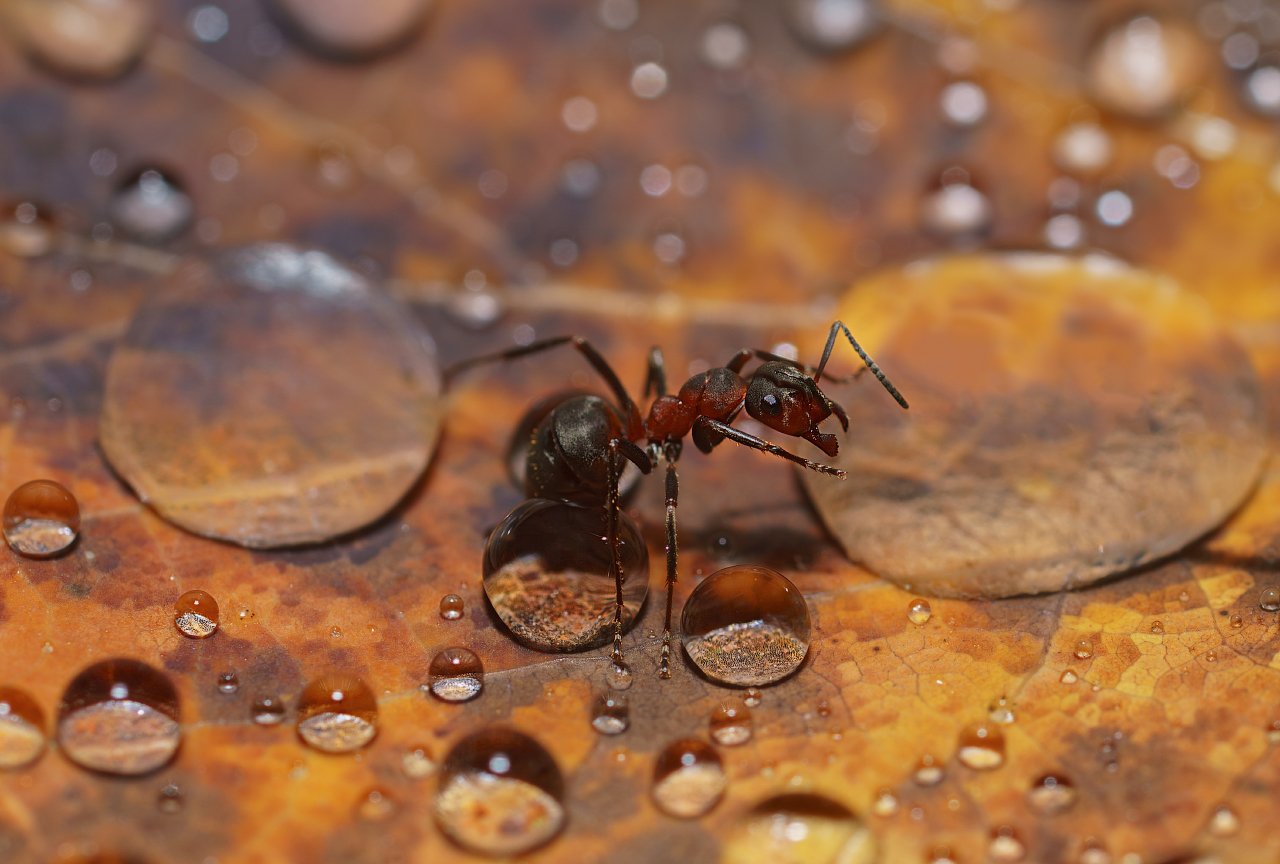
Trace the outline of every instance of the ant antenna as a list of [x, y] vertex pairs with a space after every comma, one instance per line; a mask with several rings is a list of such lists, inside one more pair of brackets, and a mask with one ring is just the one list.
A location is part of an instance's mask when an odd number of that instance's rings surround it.
[[886, 390], [903, 409], [910, 408], [907, 401], [875, 362], [858, 343], [847, 326], [842, 322], [838, 320], [833, 323], [820, 361], [813, 376], [815, 384], [819, 381], [833, 350], [837, 334], [842, 331], [855, 351], [867, 367]]

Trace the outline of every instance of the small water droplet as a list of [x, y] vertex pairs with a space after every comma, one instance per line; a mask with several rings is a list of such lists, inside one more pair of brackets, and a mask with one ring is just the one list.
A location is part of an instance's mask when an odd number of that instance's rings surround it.
[[598, 11], [600, 22], [609, 29], [617, 31], [625, 31], [635, 24], [639, 16], [639, 7], [638, 0], [600, 0]]
[[957, 757], [962, 764], [973, 770], [993, 770], [1003, 765], [1005, 757], [1005, 744], [1004, 735], [996, 725], [976, 724], [966, 727], [960, 734]]
[[711, 679], [738, 686], [772, 684], [793, 673], [804, 660], [809, 647], [810, 617], [804, 598], [794, 584], [775, 571], [754, 565], [735, 565], [716, 572], [697, 585], [686, 602], [681, 619], [685, 650], [698, 668]]
[[996, 864], [1014, 864], [1023, 860], [1026, 855], [1026, 847], [1015, 829], [1007, 825], [997, 827], [992, 831], [988, 848], [988, 857]]
[[1103, 127], [1093, 122], [1082, 121], [1066, 126], [1053, 141], [1052, 155], [1056, 165], [1065, 172], [1087, 176], [1093, 176], [1105, 169], [1111, 162], [1114, 149], [1111, 137]]
[[612, 661], [606, 673], [606, 682], [609, 688], [619, 691], [629, 689], [634, 681], [634, 675], [629, 665], [621, 661]]
[[562, 775], [553, 758], [535, 739], [506, 727], [489, 727], [472, 733], [457, 743], [445, 758], [435, 806], [436, 821], [443, 832], [467, 850], [493, 856], [516, 856], [549, 842], [565, 824]]
[[368, 744], [376, 736], [378, 710], [374, 694], [367, 684], [353, 676], [334, 673], [316, 679], [309, 683], [300, 694], [297, 706], [297, 731], [303, 741], [314, 748], [328, 753], [344, 753], [354, 751]]
[[1077, 683], [1079, 679], [1077, 673], [1067, 668], [1060, 676], [1060, 683], [1069, 685]]
[[63, 486], [51, 480], [39, 479], [26, 482], [17, 488], [8, 496], [3, 513], [3, 530], [6, 541], [15, 552], [30, 558], [45, 558], [54, 556], [70, 547], [77, 538], [80, 525], [80, 511], [75, 497]]
[[925, 754], [920, 759], [913, 773], [913, 779], [918, 785], [927, 787], [936, 785], [941, 782], [944, 776], [944, 769], [934, 756], [930, 754]]
[[230, 695], [236, 693], [239, 688], [239, 680], [237, 674], [233, 671], [226, 671], [219, 675], [217, 681], [217, 688], [221, 693]]
[[1078, 659], [1084, 660], [1092, 658], [1094, 653], [1093, 642], [1089, 639], [1081, 639], [1076, 644], [1074, 651], [1074, 656]]
[[417, 747], [404, 752], [401, 757], [401, 764], [402, 770], [406, 777], [416, 780], [424, 779], [432, 775], [437, 771], [438, 765], [436, 761], [425, 747]]
[[447, 594], [441, 599], [439, 609], [440, 617], [445, 620], [458, 620], [463, 617], [465, 606], [463, 599], [458, 594]]
[[882, 788], [876, 792], [876, 796], [872, 803], [872, 811], [876, 816], [887, 817], [894, 815], [899, 811], [900, 805], [899, 800], [892, 790], [886, 788]]
[[743, 701], [745, 705], [752, 708], [757, 707], [762, 703], [763, 699], [762, 691], [754, 687], [748, 687], [744, 692], [743, 697]]
[[1057, 774], [1044, 774], [1032, 783], [1028, 793], [1029, 803], [1042, 814], [1050, 815], [1062, 812], [1072, 807], [1077, 799], [1077, 793], [1074, 786], [1067, 777]]
[[788, 20], [795, 35], [810, 48], [823, 52], [842, 52], [860, 45], [880, 30], [881, 24], [879, 5], [875, 0], [790, 0], [787, 8]]
[[381, 822], [386, 820], [394, 814], [396, 809], [395, 799], [384, 789], [376, 787], [367, 791], [358, 801], [356, 811], [359, 818], [369, 822]]
[[751, 739], [753, 731], [753, 723], [750, 710], [738, 700], [721, 702], [713, 711], [709, 720], [709, 730], [713, 741], [722, 746], [736, 746], [744, 744]]
[[952, 82], [944, 87], [940, 95], [940, 107], [944, 118], [953, 125], [964, 128], [977, 126], [986, 118], [988, 107], [986, 91], [978, 84], [972, 81], [962, 80]]
[[264, 696], [255, 700], [250, 708], [251, 721], [260, 726], [273, 726], [282, 722], [285, 716], [285, 707], [278, 698], [270, 696]]
[[44, 714], [35, 701], [26, 691], [10, 686], [0, 686], [0, 770], [18, 768], [34, 762], [42, 753], [45, 747], [45, 721]]
[[162, 672], [140, 661], [122, 658], [102, 661], [89, 666], [72, 679], [63, 693], [58, 713], [57, 735], [63, 754], [80, 766], [105, 773], [132, 775], [147, 773], [169, 762], [175, 754], [181, 741], [178, 695], [172, 683]]
[[331, 629], [329, 634], [331, 638], [341, 638], [344, 634], [344, 633], [341, 627], [335, 625]]
[[167, 814], [175, 814], [182, 811], [185, 801], [181, 788], [174, 784], [167, 784], [159, 790], [157, 797], [157, 807], [160, 812]]
[[52, 217], [42, 208], [31, 202], [24, 201], [10, 206], [0, 217], [0, 249], [18, 257], [37, 257], [49, 253], [54, 247], [57, 237], [56, 227]]
[[611, 693], [603, 693], [596, 698], [591, 722], [594, 729], [598, 732], [605, 735], [616, 735], [625, 732], [629, 726], [630, 721], [628, 704], [624, 697]]
[[1243, 627], [1243, 619], [1241, 615], [1237, 614], [1230, 615], [1229, 626], [1233, 629], [1239, 629]]
[[921, 222], [926, 229], [938, 236], [961, 240], [969, 240], [986, 232], [992, 223], [993, 208], [989, 198], [974, 184], [968, 171], [962, 168], [952, 167], [943, 172], [934, 188], [923, 200], [921, 207]]
[[910, 622], [918, 626], [924, 625], [931, 619], [932, 613], [931, 603], [923, 598], [916, 598], [909, 603], [907, 616]]
[[1182, 104], [1204, 77], [1209, 65], [1208, 51], [1203, 41], [1193, 29], [1180, 21], [1140, 15], [1122, 22], [1109, 30], [1095, 43], [1085, 62], [1085, 83], [1093, 99], [1106, 108], [1128, 116], [1143, 119], [1155, 118], [1166, 114]]
[[724, 864], [753, 864], [757, 862], [826, 862], [832, 864], [869, 864], [876, 860], [876, 842], [870, 831], [847, 807], [829, 798], [806, 792], [791, 792], [772, 797], [755, 805], [734, 823], [725, 839], [720, 860]]
[[1111, 854], [1101, 842], [1093, 839], [1090, 839], [1085, 842], [1078, 860], [1080, 864], [1111, 864], [1112, 860]]
[[176, 176], [157, 167], [145, 167], [136, 171], [124, 179], [115, 190], [108, 204], [108, 214], [115, 227], [134, 239], [145, 243], [160, 244], [170, 241], [187, 230], [193, 221], [195, 213], [194, 203]]
[[238, 612], [238, 618], [242, 621], [255, 617], [253, 611], [247, 608], [241, 608]]
[[1228, 806], [1223, 805], [1216, 808], [1211, 815], [1208, 824], [1208, 829], [1211, 834], [1218, 837], [1227, 837], [1235, 835], [1240, 830], [1240, 820], [1234, 810]]
[[214, 598], [204, 590], [185, 591], [174, 604], [175, 626], [185, 636], [197, 639], [206, 638], [214, 634], [218, 628], [219, 618], [218, 606]]
[[1161, 621], [1157, 620], [1150, 625], [1150, 633], [1153, 635], [1165, 635], [1165, 630], [1164, 626]]
[[750, 40], [745, 30], [733, 21], [722, 21], [713, 24], [703, 31], [700, 46], [700, 56], [707, 65], [713, 68], [726, 71], [738, 69], [745, 65], [750, 54]]
[[1206, 662], [1211, 663], [1217, 662], [1218, 658], [1216, 651], [1212, 650], [1206, 651], [1205, 658]]
[[657, 99], [666, 92], [669, 83], [667, 71], [660, 64], [651, 61], [637, 65], [632, 72], [630, 82], [631, 89], [634, 95], [642, 99], [651, 100]]
[[1005, 697], [1001, 697], [989, 706], [989, 716], [992, 721], [1002, 725], [1008, 725], [1014, 723], [1016, 719], [1016, 715]]
[[1134, 207], [1132, 199], [1124, 191], [1112, 189], [1105, 192], [1100, 195], [1095, 205], [1095, 214], [1101, 223], [1109, 227], [1120, 227], [1130, 222], [1134, 214]]
[[1259, 605], [1262, 610], [1269, 612], [1273, 612], [1280, 611], [1280, 588], [1274, 587], [1269, 587], [1262, 590], [1259, 600]]
[[666, 746], [656, 757], [653, 779], [652, 797], [659, 809], [669, 816], [688, 819], [697, 818], [708, 812], [719, 802], [727, 786], [727, 780], [720, 757], [710, 745], [696, 739], [680, 739]]
[[[532, 497], [516, 507], [490, 535], [485, 549], [483, 587], [495, 611], [516, 638], [533, 649], [548, 651], [577, 651], [600, 645], [612, 638], [615, 607], [615, 585], [610, 573], [610, 553], [604, 509]], [[648, 591], [648, 551], [637, 526], [625, 513], [620, 513], [618, 525], [623, 572], [624, 627], [630, 626]]]
[[429, 691], [436, 697], [446, 702], [463, 702], [477, 697], [483, 689], [483, 664], [479, 657], [469, 649], [458, 647], [449, 647], [439, 652], [433, 659], [429, 668]]

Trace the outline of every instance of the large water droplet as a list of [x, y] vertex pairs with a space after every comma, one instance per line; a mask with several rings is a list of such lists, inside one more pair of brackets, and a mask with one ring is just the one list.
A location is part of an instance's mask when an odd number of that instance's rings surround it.
[[849, 809], [833, 800], [812, 793], [787, 793], [765, 800], [748, 811], [734, 826], [725, 843], [721, 858], [722, 864], [752, 864], [763, 861], [786, 864], [870, 864], [877, 860], [874, 837]]
[[483, 665], [479, 657], [469, 649], [458, 647], [450, 647], [439, 652], [432, 660], [429, 670], [429, 687], [431, 694], [445, 702], [461, 702], [475, 698], [481, 693], [483, 686]]
[[681, 619], [685, 650], [700, 670], [713, 680], [740, 686], [771, 684], [794, 672], [804, 660], [809, 647], [810, 617], [804, 598], [794, 584], [777, 572], [756, 565], [735, 565], [716, 572], [701, 582], [688, 597]]
[[1194, 29], [1179, 21], [1141, 15], [1123, 22], [1106, 32], [1093, 47], [1085, 63], [1086, 85], [1093, 99], [1101, 105], [1118, 113], [1141, 119], [1155, 118], [1166, 114], [1182, 104], [1201, 81], [1208, 67], [1208, 49]]
[[1266, 587], [1260, 592], [1259, 599], [1260, 608], [1265, 611], [1272, 612], [1280, 611], [1280, 588], [1274, 587]]
[[1003, 766], [1005, 755], [1005, 744], [1004, 735], [996, 725], [976, 724], [965, 728], [960, 735], [957, 757], [962, 764], [973, 770], [991, 770]]
[[[612, 638], [615, 597], [604, 507], [587, 507], [543, 499], [529, 499], [517, 507], [490, 535], [484, 557], [484, 589], [497, 614], [519, 641], [542, 651], [578, 651], [597, 646]], [[648, 591], [648, 553], [637, 526], [624, 512], [619, 514], [618, 532], [623, 571], [624, 628], [631, 624]]]
[[563, 778], [553, 758], [535, 739], [507, 727], [491, 727], [472, 733], [457, 743], [445, 758], [435, 806], [436, 821], [443, 832], [466, 849], [481, 854], [495, 856], [518, 855], [549, 842], [563, 827], [567, 815], [563, 806]]
[[363, 59], [406, 43], [420, 29], [429, 11], [434, 4], [433, 0], [367, 0], [353, 3], [348, 0], [275, 0], [275, 4], [286, 13], [294, 31], [310, 46], [321, 53], [349, 59]]
[[713, 711], [709, 720], [709, 729], [712, 739], [721, 746], [735, 746], [744, 744], [752, 738], [753, 724], [750, 710], [741, 702], [727, 701], [718, 705]]
[[207, 638], [217, 631], [219, 624], [219, 610], [215, 599], [205, 591], [199, 589], [184, 592], [174, 604], [174, 624], [182, 634], [191, 638]]
[[155, 167], [147, 167], [137, 171], [119, 185], [108, 204], [111, 221], [126, 234], [140, 241], [157, 244], [164, 243], [183, 233], [191, 225], [195, 210], [193, 201], [175, 176]]
[[43, 712], [33, 698], [25, 691], [15, 687], [0, 686], [0, 769], [15, 769], [34, 762], [43, 752], [45, 745], [45, 720]]
[[665, 814], [678, 818], [696, 818], [710, 811], [722, 797], [727, 785], [727, 779], [721, 758], [709, 744], [695, 739], [682, 739], [667, 745], [658, 755], [655, 763], [652, 792], [653, 800]]
[[1047, 815], [1059, 813], [1071, 808], [1077, 800], [1077, 791], [1068, 778], [1058, 774], [1045, 774], [1034, 781], [1028, 792], [1028, 800], [1035, 809]]
[[175, 754], [181, 741], [178, 695], [171, 681], [160, 671], [140, 661], [122, 658], [98, 662], [86, 668], [69, 683], [63, 694], [58, 713], [57, 736], [64, 755], [83, 767], [112, 774], [133, 775], [148, 773], [169, 762]]
[[625, 698], [615, 693], [605, 693], [598, 696], [595, 701], [591, 722], [594, 729], [601, 734], [610, 735], [616, 735], [625, 732], [629, 726], [630, 721], [629, 708]]
[[333, 673], [314, 680], [306, 686], [300, 695], [297, 707], [297, 731], [302, 740], [313, 748], [330, 753], [344, 753], [354, 751], [368, 744], [376, 736], [378, 710], [373, 691], [361, 680], [349, 675]]
[[12, 0], [7, 11], [16, 36], [27, 52], [37, 61], [63, 75], [74, 78], [107, 79], [117, 77], [130, 69], [141, 53], [152, 32], [154, 4], [148, 0]]
[[75, 541], [80, 525], [79, 506], [74, 496], [63, 486], [51, 480], [40, 479], [26, 482], [13, 491], [7, 499], [3, 513], [3, 530], [6, 541], [15, 552], [28, 557], [43, 558], [54, 556], [66, 549]]
[[790, 0], [786, 8], [789, 23], [795, 35], [810, 47], [823, 52], [839, 52], [854, 48], [878, 32], [881, 25], [879, 5], [875, 0]]

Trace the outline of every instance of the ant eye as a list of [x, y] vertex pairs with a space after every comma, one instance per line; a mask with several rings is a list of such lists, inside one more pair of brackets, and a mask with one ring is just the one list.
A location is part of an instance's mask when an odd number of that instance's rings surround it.
[[778, 413], [781, 409], [778, 397], [771, 393], [768, 393], [763, 395], [760, 401], [762, 409], [765, 413], [774, 414]]

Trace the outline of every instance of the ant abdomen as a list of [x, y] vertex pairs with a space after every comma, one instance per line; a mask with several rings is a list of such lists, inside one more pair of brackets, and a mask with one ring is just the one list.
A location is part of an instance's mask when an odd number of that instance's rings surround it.
[[608, 460], [609, 442], [621, 435], [622, 423], [614, 409], [601, 397], [588, 394], [566, 394], [566, 398], [556, 404], [532, 428], [527, 446], [524, 485], [526, 497], [546, 498], [585, 504], [602, 504], [608, 492], [610, 481]]

